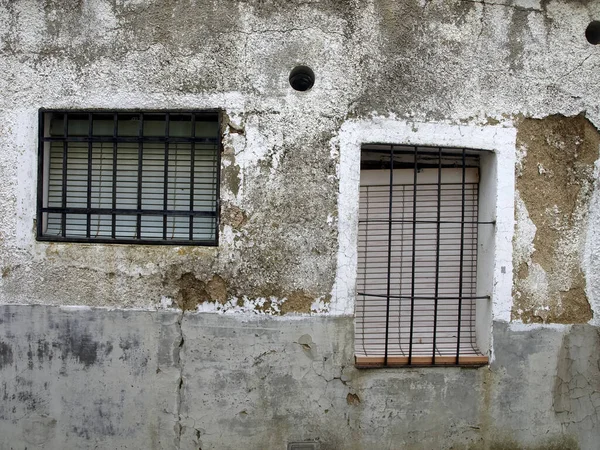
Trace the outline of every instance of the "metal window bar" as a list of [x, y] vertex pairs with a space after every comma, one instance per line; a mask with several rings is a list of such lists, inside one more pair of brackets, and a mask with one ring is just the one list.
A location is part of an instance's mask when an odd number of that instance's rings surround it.
[[[38, 207], [37, 238], [44, 241], [191, 245], [217, 245], [218, 233], [220, 142], [219, 136], [220, 116], [219, 111], [110, 111], [59, 111], [41, 109], [39, 116]], [[161, 175], [159, 180], [156, 172], [157, 164], [161, 160]], [[126, 131], [136, 124], [135, 135]], [[173, 132], [173, 120], [177, 122], [177, 131]], [[169, 157], [174, 158], [172, 172]], [[158, 152], [158, 146], [162, 147], [162, 156]]]
[[[191, 161], [190, 182], [190, 205], [194, 205], [195, 173], [195, 154], [196, 150], [195, 146], [195, 142], [192, 141], [190, 145], [191, 145]], [[192, 214], [189, 218], [189, 239], [192, 240], [193, 236], [194, 219]], [[192, 116], [191, 121], [192, 138], [196, 137], [195, 136], [195, 116]]]
[[86, 214], [86, 237], [90, 239], [91, 229], [91, 212], [90, 214], [91, 207], [92, 175], [92, 162], [93, 164], [92, 149], [93, 144], [91, 138], [93, 134], [93, 117], [90, 112], [88, 115], [88, 136], [90, 137], [90, 141], [88, 143], [87, 166], [87, 205], [88, 211]]
[[118, 115], [116, 112], [113, 116], [113, 145], [112, 178], [112, 203], [111, 224], [111, 239], [116, 239], [116, 220], [117, 214], [116, 215], [117, 206], [116, 208], [117, 190], [117, 177], [118, 147], [117, 139], [118, 133]]
[[487, 360], [478, 349], [475, 339], [475, 303], [489, 297], [476, 295], [477, 232], [480, 225], [494, 225], [491, 221], [478, 221], [479, 184], [478, 179], [479, 156], [476, 150], [429, 148], [386, 145], [362, 149], [359, 230], [359, 251], [357, 279], [356, 333], [357, 365], [370, 367], [394, 365], [445, 365], [484, 364]]
[[[137, 180], [137, 209], [140, 210], [142, 209], [142, 190], [143, 168], [143, 159], [144, 153], [143, 151], [144, 147], [142, 139], [144, 135], [144, 114], [140, 112], [139, 119], [139, 139], [138, 143]], [[136, 214], [136, 233], [135, 238], [140, 240], [141, 236], [141, 214]]]
[[386, 313], [385, 336], [385, 342], [384, 365], [387, 365], [388, 359], [389, 327], [390, 311], [390, 300], [391, 278], [391, 267], [392, 245], [392, 234], [393, 224], [392, 220], [393, 216], [393, 187], [394, 181], [393, 174], [394, 150], [393, 146], [390, 146], [390, 159], [389, 182], [389, 207], [388, 218], [389, 222], [388, 227], [388, 244], [387, 267], [387, 302]]
[[[169, 142], [165, 142], [164, 147], [164, 158], [163, 181], [163, 209], [165, 212], [168, 208], [169, 168]], [[167, 215], [163, 213], [163, 240], [167, 240]], [[169, 137], [170, 133], [169, 124], [169, 120], [170, 118], [169, 113], [166, 113], [165, 122], [165, 136]], [[193, 239], [193, 233], [190, 228], [189, 239]], [[192, 186], [190, 190], [194, 190]], [[191, 202], [190, 205], [194, 205]], [[190, 171], [193, 173], [193, 170]]]
[[[68, 178], [67, 174], [68, 154], [68, 143], [66, 140], [63, 144], [62, 171], [62, 208], [65, 209], [67, 205], [67, 182]], [[62, 211], [61, 218], [61, 235], [64, 239], [66, 235], [66, 213]], [[68, 136], [68, 118], [67, 113], [64, 113], [63, 118], [63, 127], [64, 137]]]
[[463, 278], [464, 251], [465, 229], [465, 186], [466, 176], [465, 149], [462, 149], [462, 160], [461, 187], [462, 191], [461, 196], [461, 222], [460, 245], [460, 257], [459, 280], [459, 285], [458, 290], [459, 294], [458, 303], [457, 338], [456, 351], [456, 364], [459, 364], [461, 329], [462, 310]]
[[437, 197], [437, 213], [436, 236], [436, 251], [435, 274], [434, 305], [433, 341], [432, 348], [432, 364], [435, 365], [436, 351], [437, 316], [438, 314], [439, 275], [440, 253], [440, 243], [441, 199], [441, 169], [442, 153], [441, 148], [438, 151], [438, 174]]

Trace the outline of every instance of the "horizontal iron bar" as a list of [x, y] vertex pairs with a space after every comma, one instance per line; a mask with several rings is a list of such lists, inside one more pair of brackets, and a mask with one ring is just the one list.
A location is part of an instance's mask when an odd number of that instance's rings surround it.
[[465, 222], [457, 221], [447, 221], [425, 220], [415, 220], [417, 221], [410, 220], [406, 220], [396, 219], [392, 220], [386, 219], [367, 219], [363, 220], [359, 220], [359, 223], [419, 223], [423, 223], [438, 224], [436, 223], [445, 224], [481, 224], [494, 225], [497, 223], [494, 221], [463, 221]]
[[[456, 157], [462, 160], [462, 151], [465, 150], [467, 158], [472, 157], [478, 158], [482, 154], [491, 153], [489, 150], [458, 147], [444, 147], [425, 145], [419, 145], [415, 146], [407, 145], [391, 145], [394, 155], [402, 154], [415, 155], [415, 149], [417, 149], [417, 155], [429, 155], [436, 156], [440, 155], [439, 149], [443, 158], [450, 157]], [[387, 157], [390, 153], [390, 144], [378, 143], [372, 143], [367, 145], [363, 145], [360, 152], [375, 153], [383, 153]], [[383, 148], [373, 148], [375, 147], [385, 147]]]
[[[370, 188], [379, 187], [384, 188], [390, 186], [385, 184], [370, 184], [367, 186], [362, 186], [361, 189], [364, 190], [370, 190]], [[439, 184], [442, 186], [458, 186], [462, 187], [462, 182], [444, 182]], [[393, 187], [412, 187], [415, 185], [412, 183], [398, 183], [393, 185]], [[418, 187], [427, 186], [438, 186], [438, 183], [418, 183], [417, 185]], [[465, 182], [465, 186], [476, 186], [479, 184], [476, 182]], [[473, 194], [476, 192], [473, 188]], [[422, 191], [416, 193], [419, 195]], [[376, 191], [372, 193], [380, 193]], [[385, 193], [383, 190], [381, 193]]]
[[164, 245], [187, 245], [216, 246], [219, 244], [214, 240], [174, 240], [152, 239], [130, 239], [110, 238], [89, 238], [67, 237], [42, 235], [37, 238], [38, 241], [53, 242], [95, 243], [120, 244]]
[[151, 142], [166, 143], [201, 143], [218, 144], [218, 138], [187, 137], [165, 137], [149, 136], [139, 137], [135, 136], [125, 137], [101, 136], [95, 136], [91, 137], [85, 136], [70, 136], [64, 137], [43, 137], [44, 142], [93, 142], [128, 143]]
[[357, 295], [362, 296], [378, 297], [383, 298], [408, 299], [431, 300], [439, 299], [437, 300], [451, 300], [464, 299], [468, 300], [481, 299], [490, 299], [490, 296], [458, 296], [444, 297], [440, 296], [436, 297], [408, 296], [400, 296], [390, 295], [390, 296], [379, 294], [371, 294], [367, 293], [357, 292]]
[[[381, 363], [373, 364], [355, 364], [355, 368], [366, 369], [383, 369], [406, 368], [415, 368], [417, 369], [433, 367], [439, 368], [440, 367], [457, 367], [467, 369], [477, 369], [488, 364], [482, 362], [483, 363], [471, 364], [447, 364], [443, 363], [431, 364], [394, 364], [396, 363], [386, 364]], [[376, 356], [381, 357], [380, 354]]]
[[138, 214], [152, 216], [160, 216], [164, 215], [171, 216], [181, 216], [186, 217], [193, 216], [216, 217], [216, 211], [190, 211], [168, 210], [127, 209], [97, 208], [71, 208], [47, 207], [41, 208], [41, 212], [54, 213], [81, 214], [90, 213], [96, 215], [105, 215], [109, 216], [113, 214], [118, 215], [136, 215]]

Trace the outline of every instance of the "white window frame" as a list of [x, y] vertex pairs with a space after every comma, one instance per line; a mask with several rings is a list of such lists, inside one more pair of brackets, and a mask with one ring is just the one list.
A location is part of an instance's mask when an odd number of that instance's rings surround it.
[[511, 126], [466, 126], [410, 122], [387, 119], [346, 121], [342, 126], [337, 141], [333, 142], [332, 153], [339, 158], [338, 234], [339, 242], [336, 279], [329, 308], [330, 314], [353, 316], [356, 296], [359, 191], [361, 146], [371, 143], [401, 144], [405, 145], [480, 149], [490, 151], [482, 157], [480, 167], [480, 217], [494, 219], [495, 225], [488, 234], [480, 232], [478, 240], [477, 296], [489, 295], [490, 299], [486, 305], [479, 305], [477, 312], [477, 342], [479, 349], [493, 361], [493, 346], [492, 329], [494, 321], [509, 322], [512, 303], [512, 239], [514, 231], [514, 170], [516, 159], [516, 130]]

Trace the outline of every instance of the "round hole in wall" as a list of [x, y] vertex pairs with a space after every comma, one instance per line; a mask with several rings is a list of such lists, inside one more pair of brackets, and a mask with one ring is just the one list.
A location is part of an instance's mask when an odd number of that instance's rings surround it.
[[289, 81], [292, 88], [298, 91], [306, 91], [313, 87], [315, 79], [315, 75], [312, 69], [306, 66], [297, 66], [290, 72]]
[[600, 43], [600, 21], [592, 21], [586, 29], [585, 34], [586, 38], [590, 44], [596, 45]]

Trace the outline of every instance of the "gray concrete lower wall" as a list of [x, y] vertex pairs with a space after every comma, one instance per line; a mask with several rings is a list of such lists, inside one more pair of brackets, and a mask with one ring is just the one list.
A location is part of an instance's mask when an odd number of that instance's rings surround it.
[[346, 317], [280, 318], [181, 313], [174, 311], [112, 311], [101, 309], [66, 309], [38, 306], [0, 306], [0, 449], [285, 449], [288, 441], [317, 441], [322, 449], [596, 449], [600, 447], [600, 333], [592, 326], [536, 328], [494, 323], [494, 364], [479, 369], [443, 368], [359, 370], [353, 367], [353, 319]]

